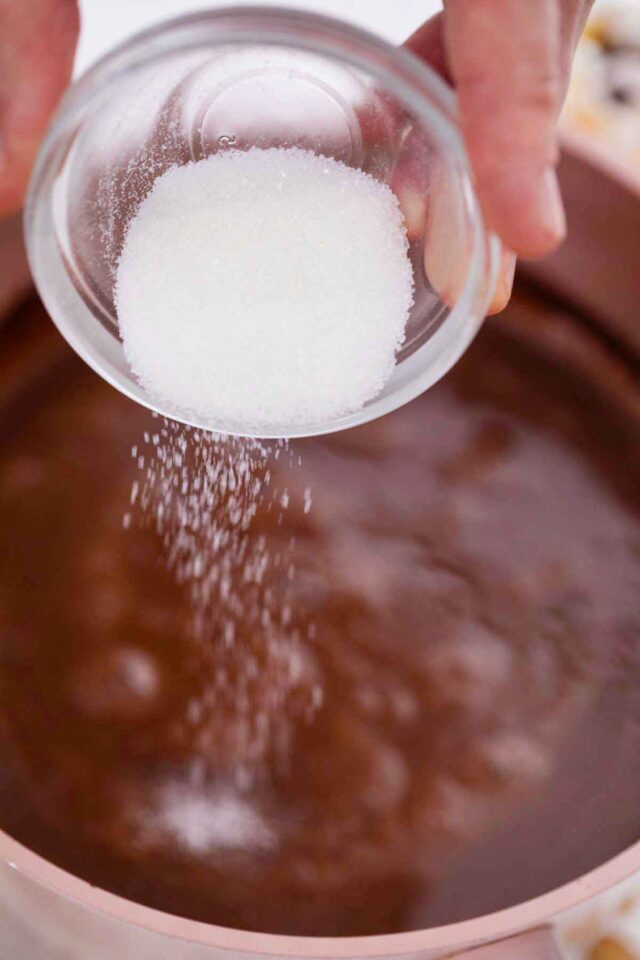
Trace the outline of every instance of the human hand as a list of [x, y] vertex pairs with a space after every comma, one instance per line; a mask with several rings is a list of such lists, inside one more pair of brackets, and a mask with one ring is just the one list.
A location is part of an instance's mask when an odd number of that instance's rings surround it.
[[591, 6], [591, 0], [444, 0], [444, 12], [430, 19], [405, 44], [456, 87], [461, 124], [480, 202], [488, 225], [501, 239], [506, 251], [491, 312], [502, 309], [510, 297], [516, 255], [535, 259], [548, 254], [564, 237], [566, 225], [555, 169], [558, 157], [557, 121], [567, 87], [574, 51]]
[[73, 0], [0, 0], [0, 219], [18, 210], [22, 204], [36, 153], [56, 105], [70, 79], [79, 27], [78, 4]]

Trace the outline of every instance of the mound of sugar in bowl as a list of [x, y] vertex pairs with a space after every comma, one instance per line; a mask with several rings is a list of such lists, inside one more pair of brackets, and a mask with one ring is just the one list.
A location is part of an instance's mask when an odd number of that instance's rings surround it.
[[413, 297], [413, 277], [401, 212], [391, 190], [364, 172], [298, 148], [252, 149], [246, 152], [228, 151], [169, 170], [158, 178], [128, 227], [116, 275], [116, 306], [125, 352], [133, 371], [151, 397], [185, 419], [207, 424], [227, 432], [268, 433], [270, 428], [323, 423], [357, 410], [378, 393], [392, 374]]

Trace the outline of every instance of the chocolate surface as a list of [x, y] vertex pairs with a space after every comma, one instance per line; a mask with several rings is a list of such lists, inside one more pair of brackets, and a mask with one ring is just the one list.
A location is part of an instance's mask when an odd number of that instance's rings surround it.
[[[479, 915], [541, 894], [582, 874], [640, 839], [640, 525], [635, 502], [640, 478], [636, 383], [570, 320], [545, 316], [541, 303], [520, 296], [506, 318], [487, 328], [447, 381], [402, 410], [357, 430], [294, 445], [303, 465], [292, 468], [283, 457], [271, 466], [292, 499], [281, 523], [277, 511], [259, 510], [252, 530], [277, 552], [295, 536], [294, 617], [316, 631], [296, 652], [297, 690], [303, 704], [321, 687], [323, 701], [311, 714], [284, 700], [287, 748], [243, 784], [232, 776], [234, 738], [225, 735], [238, 721], [233, 695], [211, 699], [204, 720], [192, 706], [213, 681], [217, 622], [212, 611], [209, 652], [192, 638], [187, 593], [163, 566], [161, 546], [155, 532], [121, 524], [136, 471], [129, 450], [154, 423], [149, 414], [112, 390], [59, 344], [36, 309], [17, 332], [5, 331], [5, 384], [0, 415], [0, 758], [0, 826], [34, 850], [90, 882], [162, 910], [228, 926], [292, 934], [357, 935], [418, 928]], [[253, 624], [237, 635], [237, 649], [251, 648], [262, 684], [261, 640]], [[313, 491], [313, 508], [305, 514], [303, 490]]]

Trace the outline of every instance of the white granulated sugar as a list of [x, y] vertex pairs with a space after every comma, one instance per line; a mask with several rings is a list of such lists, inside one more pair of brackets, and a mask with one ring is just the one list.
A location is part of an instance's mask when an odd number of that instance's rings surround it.
[[391, 190], [364, 172], [299, 148], [228, 151], [168, 171], [157, 179], [128, 228], [116, 275], [116, 304], [124, 348], [133, 371], [151, 395], [188, 419], [208, 420], [231, 432], [268, 432], [269, 427], [321, 423], [359, 409], [379, 392], [392, 374], [413, 298], [413, 277], [401, 212]]
[[[310, 722], [322, 703], [322, 693], [307, 650], [313, 625], [300, 620], [292, 606], [291, 590], [295, 573], [293, 538], [275, 544], [252, 525], [259, 509], [272, 514], [277, 525], [296, 500], [281, 483], [298, 465], [286, 440], [265, 443], [254, 439], [215, 435], [156, 417], [154, 426], [130, 452], [139, 472], [132, 482], [129, 508], [122, 522], [129, 529], [135, 516], [138, 526], [153, 529], [160, 540], [165, 564], [186, 591], [190, 607], [189, 635], [199, 667], [200, 684], [194, 686], [184, 719], [197, 763], [205, 756], [217, 775], [222, 769], [236, 787], [250, 787], [269, 765], [286, 763], [293, 729], [297, 722]], [[311, 508], [311, 491], [306, 488], [300, 505], [305, 512]]]
[[204, 854], [225, 849], [262, 849], [272, 847], [276, 839], [260, 814], [248, 800], [231, 791], [210, 791], [192, 788], [181, 783], [164, 787], [158, 800], [157, 807], [146, 828], [163, 835], [193, 854]]

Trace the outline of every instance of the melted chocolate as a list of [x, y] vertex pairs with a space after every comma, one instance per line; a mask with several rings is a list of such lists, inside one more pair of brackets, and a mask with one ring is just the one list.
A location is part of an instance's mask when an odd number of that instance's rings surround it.
[[[595, 866], [640, 838], [640, 700], [637, 688], [640, 638], [640, 526], [632, 498], [639, 479], [637, 423], [611, 400], [606, 363], [569, 323], [537, 329], [537, 306], [522, 301], [501, 324], [485, 331], [454, 373], [426, 396], [376, 423], [346, 433], [294, 445], [304, 461], [298, 470], [275, 464], [293, 498], [282, 525], [275, 511], [258, 513], [254, 528], [276, 550], [296, 535], [294, 603], [297, 618], [315, 624], [317, 635], [297, 659], [302, 691], [321, 685], [325, 698], [313, 717], [291, 711], [287, 754], [244, 785], [230, 777], [229, 739], [221, 734], [238, 719], [229, 696], [206, 715], [212, 736], [196, 738], [191, 717], [194, 691], [206, 688], [211, 664], [190, 636], [188, 597], [162, 565], [160, 544], [153, 531], [121, 527], [135, 470], [129, 450], [155, 422], [51, 341], [51, 362], [3, 403], [0, 454], [1, 589], [0, 593], [0, 825], [32, 849], [94, 884], [163, 910], [218, 924], [291, 934], [358, 935], [409, 929], [471, 917], [544, 892]], [[569, 368], [552, 344], [566, 344], [593, 376]], [[246, 634], [237, 644], [250, 643], [260, 663], [260, 638]], [[304, 514], [302, 490], [313, 489], [313, 509]]]

